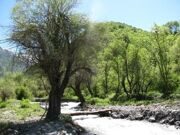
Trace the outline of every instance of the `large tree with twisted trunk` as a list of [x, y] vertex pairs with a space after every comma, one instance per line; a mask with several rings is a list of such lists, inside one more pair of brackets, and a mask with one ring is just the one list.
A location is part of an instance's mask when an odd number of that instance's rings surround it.
[[88, 30], [89, 26], [86, 18], [79, 14], [75, 14], [75, 10], [74, 12], [73, 9], [77, 2], [76, 0], [19, 0], [13, 10], [12, 18], [14, 23], [14, 27], [13, 27], [10, 40], [17, 45], [21, 54], [28, 59], [30, 65], [37, 65], [44, 73], [47, 77], [51, 86], [49, 97], [49, 106], [48, 111], [46, 117], [48, 119], [57, 119], [61, 111], [60, 112], [61, 99], [71, 77], [74, 74], [78, 71], [83, 69], [87, 70], [88, 66], [84, 63], [84, 59], [88, 59], [87, 54], [93, 54], [89, 52], [93, 46]]

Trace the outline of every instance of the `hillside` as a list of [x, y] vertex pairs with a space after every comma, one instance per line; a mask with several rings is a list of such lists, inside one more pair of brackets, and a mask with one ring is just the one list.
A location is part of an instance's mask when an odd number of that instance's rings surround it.
[[2, 76], [5, 72], [16, 71], [22, 71], [24, 66], [24, 64], [17, 58], [19, 57], [16, 57], [14, 53], [10, 51], [3, 49], [0, 47], [0, 76]]

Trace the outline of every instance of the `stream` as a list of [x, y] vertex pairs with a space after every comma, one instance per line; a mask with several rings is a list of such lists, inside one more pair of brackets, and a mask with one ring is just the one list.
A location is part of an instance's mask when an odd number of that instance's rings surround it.
[[[180, 130], [177, 129], [173, 126], [166, 125], [162, 125], [157, 123], [152, 123], [144, 121], [132, 121], [124, 119], [115, 119], [108, 117], [100, 117], [97, 115], [85, 115], [81, 116], [73, 116], [73, 120], [76, 124], [77, 123], [88, 131], [88, 133], [84, 133], [83, 135], [180, 135]], [[77, 107], [79, 103], [71, 102], [67, 102], [69, 103], [62, 103], [62, 113], [78, 112], [79, 111], [75, 108]]]

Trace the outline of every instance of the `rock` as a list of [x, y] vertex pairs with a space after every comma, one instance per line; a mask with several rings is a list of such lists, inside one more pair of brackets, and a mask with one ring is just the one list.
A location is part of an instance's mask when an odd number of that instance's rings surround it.
[[119, 118], [119, 116], [117, 112], [112, 112], [111, 115], [111, 117], [115, 119]]
[[168, 119], [163, 119], [158, 123], [163, 124], [164, 124], [168, 123]]
[[125, 111], [121, 111], [119, 117], [123, 119], [128, 117], [129, 116], [129, 112]]
[[143, 120], [144, 118], [142, 114], [139, 113], [135, 115], [135, 120]]
[[18, 133], [18, 131], [16, 130], [14, 130], [14, 135], [17, 135]]
[[117, 119], [118, 118], [122, 118], [123, 119], [128, 117], [129, 115], [129, 113], [124, 111], [118, 111], [120, 112], [115, 111], [117, 112], [112, 112], [111, 115], [111, 117]]
[[180, 111], [177, 111], [175, 114], [175, 121], [180, 121]]
[[42, 134], [41, 131], [37, 131], [36, 133], [37, 135], [41, 135]]
[[168, 124], [172, 125], [176, 122], [175, 121], [174, 119], [170, 119], [168, 123]]
[[60, 132], [59, 131], [59, 135], [67, 135], [67, 131], [64, 130]]
[[143, 117], [148, 120], [151, 116], [152, 115], [150, 110], [144, 110], [142, 113]]
[[167, 116], [167, 112], [159, 111], [155, 113], [155, 119], [156, 121], [160, 121], [161, 120]]
[[171, 118], [177, 119], [178, 122], [178, 114], [179, 116], [178, 111], [174, 110], [173, 111], [172, 110], [170, 114]]
[[131, 112], [129, 116], [129, 119], [132, 120], [142, 120], [143, 119], [143, 115], [139, 112]]
[[154, 116], [152, 116], [147, 120], [150, 122], [156, 122], [156, 120]]
[[180, 127], [180, 121], [176, 121], [175, 124], [176, 126]]

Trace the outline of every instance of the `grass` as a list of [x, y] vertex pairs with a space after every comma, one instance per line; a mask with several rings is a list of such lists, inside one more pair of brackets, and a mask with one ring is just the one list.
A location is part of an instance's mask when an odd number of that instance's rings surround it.
[[168, 104], [172, 105], [178, 103], [180, 103], [180, 98], [177, 98], [178, 96], [176, 93], [176, 97], [173, 95], [171, 95], [173, 96], [167, 99], [161, 98], [162, 95], [159, 93], [150, 93], [148, 96], [150, 97], [144, 100], [138, 100], [134, 98], [130, 99], [126, 99], [128, 98], [124, 95], [121, 95], [115, 100], [112, 95], [109, 95], [109, 97], [103, 98], [99, 98], [95, 97], [97, 98], [86, 97], [87, 103], [98, 106], [102, 106], [115, 105], [126, 105], [124, 106], [132, 105], [136, 106], [141, 105], [147, 105], [160, 103], [161, 104]]
[[104, 99], [98, 98], [87, 98], [87, 103], [92, 104], [90, 105], [104, 106], [109, 106], [107, 105], [111, 104], [109, 99], [108, 98]]
[[25, 121], [26, 120], [30, 120], [34, 118], [40, 118], [44, 112], [44, 111], [40, 106], [38, 103], [33, 103], [26, 99], [27, 100], [21, 100], [21, 101], [13, 99], [10, 99], [10, 100], [3, 102], [4, 101], [0, 101], [0, 132], [6, 129], [11, 125], [14, 123], [21, 123]]
[[0, 105], [0, 120], [3, 121], [3, 120], [8, 121], [16, 121], [25, 120], [30, 117], [34, 117], [42, 115], [44, 111], [40, 106], [40, 105], [36, 103], [32, 103], [28, 100], [21, 100], [23, 101], [16, 100], [12, 100], [12, 99], [5, 102], [2, 102], [1, 100]]
[[0, 102], [0, 110], [2, 108], [6, 108], [7, 104], [7, 102]]

